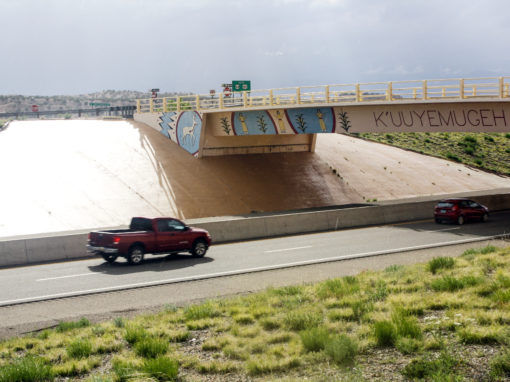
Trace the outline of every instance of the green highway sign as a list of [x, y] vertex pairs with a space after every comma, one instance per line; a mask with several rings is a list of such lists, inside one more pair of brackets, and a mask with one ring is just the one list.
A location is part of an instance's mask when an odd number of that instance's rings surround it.
[[102, 103], [94, 102], [90, 102], [89, 104], [90, 106], [105, 107], [109, 107], [110, 105], [110, 103]]
[[233, 92], [237, 92], [250, 91], [251, 89], [251, 81], [232, 81], [232, 90]]

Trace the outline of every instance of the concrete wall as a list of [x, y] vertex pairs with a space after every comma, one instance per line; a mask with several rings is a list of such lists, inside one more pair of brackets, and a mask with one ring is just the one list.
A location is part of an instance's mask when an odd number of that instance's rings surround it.
[[[207, 229], [211, 234], [215, 243], [280, 236], [303, 233], [317, 232], [373, 225], [386, 224], [432, 218], [433, 207], [439, 198], [435, 199], [430, 198], [426, 200], [400, 203], [388, 202], [373, 206], [318, 211], [243, 218], [239, 217], [189, 220], [188, 224]], [[59, 236], [33, 237], [0, 240], [0, 266], [11, 266], [82, 258], [87, 256], [85, 247], [87, 240], [87, 232], [82, 231]], [[510, 209], [510, 193], [488, 195], [479, 195], [475, 197], [477, 201], [489, 207], [491, 211], [505, 210]]]
[[226, 155], [251, 154], [286, 152], [304, 152], [313, 151], [315, 134], [297, 135], [275, 135], [237, 136], [216, 136], [209, 130], [209, 119], [210, 115], [206, 114], [207, 119], [204, 139], [199, 152], [199, 157]]
[[87, 255], [85, 248], [87, 240], [88, 233], [84, 232], [80, 232], [59, 236], [35, 237], [29, 237], [17, 239], [8, 239], [0, 240], [0, 266], [5, 266], [24, 265], [34, 263], [39, 263], [53, 261], [69, 260], [83, 257]]

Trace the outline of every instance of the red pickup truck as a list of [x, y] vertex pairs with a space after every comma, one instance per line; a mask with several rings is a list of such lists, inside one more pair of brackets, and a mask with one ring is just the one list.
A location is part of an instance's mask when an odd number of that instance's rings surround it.
[[125, 257], [131, 265], [142, 264], [145, 253], [154, 254], [171, 254], [185, 251], [190, 252], [193, 257], [204, 257], [211, 243], [211, 236], [206, 230], [189, 226], [176, 218], [155, 218], [133, 217], [129, 229], [89, 232], [87, 250], [92, 253], [101, 255], [106, 261], [113, 263], [120, 256]]

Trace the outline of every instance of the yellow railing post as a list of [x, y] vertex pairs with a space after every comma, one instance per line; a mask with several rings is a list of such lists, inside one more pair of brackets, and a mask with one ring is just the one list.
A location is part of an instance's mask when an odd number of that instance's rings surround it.
[[273, 90], [271, 90], [273, 89], [269, 90], [269, 102], [272, 107], [273, 105]]
[[442, 97], [445, 98], [446, 96], [446, 87], [443, 87], [442, 90]]
[[149, 107], [150, 113], [153, 113], [153, 100], [151, 97], [150, 102], [150, 109]]
[[509, 84], [505, 84], [504, 89], [505, 87], [504, 93], [504, 97], [508, 97], [509, 95], [510, 90], [509, 90], [510, 88]]
[[223, 94], [221, 91], [219, 94], [219, 108], [222, 109], [224, 108], [224, 103]]
[[389, 82], [388, 84], [386, 96], [386, 100], [390, 101], [393, 100], [392, 82]]
[[330, 88], [328, 84], [326, 87], [325, 85], [325, 97], [326, 103], [329, 103], [330, 101]]
[[164, 112], [168, 112], [168, 109], [167, 98], [163, 98], [163, 110]]
[[417, 89], [415, 88], [413, 88], [413, 99], [415, 99], [416, 101], [417, 97]]
[[247, 92], [245, 91], [243, 91], [243, 104], [246, 109], [248, 107], [248, 103]]
[[176, 99], [176, 111], [179, 112], [181, 111], [181, 98], [179, 95]]
[[141, 100], [138, 100], [137, 98], [137, 113], [140, 113], [141, 109]]
[[196, 110], [200, 110], [200, 96], [198, 95], [196, 95], [196, 101], [195, 99], [196, 106]]
[[422, 86], [423, 98], [424, 100], [428, 99], [428, 91], [427, 80], [423, 80]]
[[356, 102], [361, 102], [362, 98], [361, 95], [360, 84], [356, 84], [356, 88], [355, 86], [356, 92]]
[[464, 79], [460, 79], [459, 86], [459, 94], [461, 99], [463, 99], [465, 98], [464, 85]]
[[505, 78], [501, 77], [499, 79], [499, 94], [500, 98], [504, 98], [504, 79]]
[[300, 88], [298, 88], [300, 87], [296, 88], [296, 102], [297, 104], [301, 104], [301, 97]]

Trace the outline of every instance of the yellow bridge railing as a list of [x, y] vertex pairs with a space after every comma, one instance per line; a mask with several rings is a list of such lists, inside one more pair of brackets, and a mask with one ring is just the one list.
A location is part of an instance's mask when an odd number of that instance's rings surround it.
[[383, 82], [296, 87], [232, 93], [228, 96], [222, 93], [214, 96], [208, 95], [191, 95], [160, 98], [137, 99], [137, 113], [150, 113], [176, 111], [193, 110], [208, 112], [226, 110], [236, 110], [290, 107], [325, 104], [385, 102], [438, 100], [490, 99], [505, 99], [510, 98], [510, 77], [490, 77], [486, 78], [469, 78]]

